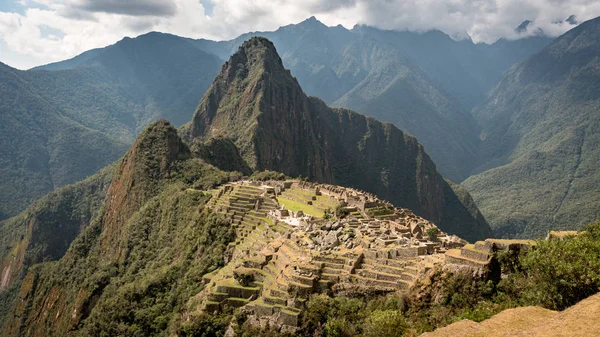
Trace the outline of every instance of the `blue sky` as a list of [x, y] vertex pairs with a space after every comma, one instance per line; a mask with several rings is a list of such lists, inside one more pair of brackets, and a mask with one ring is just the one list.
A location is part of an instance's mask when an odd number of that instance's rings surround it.
[[[365, 24], [384, 29], [423, 31], [438, 29], [457, 39], [471, 37], [473, 41], [490, 43], [500, 38], [519, 39], [540, 29], [550, 36], [558, 36], [575, 26], [563, 21], [574, 13], [579, 22], [600, 16], [600, 1], [594, 0], [350, 0], [106, 0], [0, 0], [0, 61], [20, 69], [24, 69], [73, 57], [87, 50], [112, 44], [127, 36], [133, 37], [151, 31], [160, 31], [193, 38], [230, 39], [249, 31], [274, 30], [281, 26], [302, 21], [312, 15], [329, 26], [341, 24], [348, 28], [357, 24]], [[525, 20], [532, 20], [531, 29], [518, 36], [513, 29]]]

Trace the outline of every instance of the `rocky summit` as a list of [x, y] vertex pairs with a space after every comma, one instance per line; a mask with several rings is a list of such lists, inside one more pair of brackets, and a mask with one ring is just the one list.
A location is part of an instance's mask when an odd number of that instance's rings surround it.
[[240, 155], [251, 169], [278, 171], [290, 176], [303, 176], [312, 181], [356, 188], [370, 192], [397, 205], [409, 208], [419, 215], [438, 224], [441, 229], [472, 241], [490, 236], [492, 231], [466, 191], [459, 193], [439, 174], [433, 162], [415, 138], [404, 133], [389, 123], [383, 123], [347, 109], [331, 108], [317, 98], [306, 96], [295, 78], [285, 69], [273, 44], [265, 38], [255, 37], [245, 42], [224, 66], [203, 98], [190, 123], [183, 126], [184, 137], [191, 143], [206, 142], [215, 137], [229, 139], [235, 144]]

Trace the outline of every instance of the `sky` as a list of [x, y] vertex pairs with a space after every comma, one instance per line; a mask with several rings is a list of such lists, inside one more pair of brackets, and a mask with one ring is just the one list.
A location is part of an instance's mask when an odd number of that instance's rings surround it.
[[[19, 0], [0, 0], [0, 61], [19, 69], [28, 69], [32, 67], [73, 57], [87, 50], [113, 44], [126, 36], [133, 37], [152, 31], [160, 31], [187, 37], [220, 40], [232, 39], [245, 32], [275, 30], [281, 26], [300, 22], [312, 15], [327, 25], [332, 26], [340, 24], [350, 29], [358, 23], [385, 29], [421, 31], [439, 29], [456, 39], [470, 38], [475, 42], [493, 43], [499, 38], [516, 39], [532, 34], [541, 29], [548, 36], [557, 36], [574, 27], [573, 20], [565, 21], [570, 15], [575, 15], [576, 21], [581, 22], [600, 16], [600, 0], [382, 0]], [[525, 33], [517, 35], [515, 28], [525, 20], [533, 21]]]

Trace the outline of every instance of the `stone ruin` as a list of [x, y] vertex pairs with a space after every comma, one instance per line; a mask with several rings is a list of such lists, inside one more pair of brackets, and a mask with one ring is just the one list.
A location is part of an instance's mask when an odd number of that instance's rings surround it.
[[[368, 193], [354, 189], [324, 184], [296, 181], [251, 182], [242, 180], [224, 185], [210, 192], [214, 195], [208, 206], [229, 221], [236, 230], [237, 240], [233, 242], [225, 266], [204, 276], [205, 290], [200, 294], [201, 310], [208, 312], [220, 311], [226, 306], [245, 309], [251, 322], [258, 325], [270, 324], [293, 330], [298, 326], [300, 312], [311, 295], [317, 293], [335, 294], [350, 289], [359, 289], [380, 292], [402, 291], [411, 287], [421, 274], [445, 260], [445, 253], [465, 245], [466, 241], [439, 231], [434, 238], [427, 237], [426, 231], [437, 226], [406, 209], [396, 207]], [[343, 219], [325, 217], [339, 205], [348, 213]]]

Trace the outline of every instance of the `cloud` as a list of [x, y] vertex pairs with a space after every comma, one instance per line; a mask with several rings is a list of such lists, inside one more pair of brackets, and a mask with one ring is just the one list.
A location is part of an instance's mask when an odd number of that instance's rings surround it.
[[118, 14], [133, 16], [172, 16], [176, 14], [176, 3], [172, 0], [70, 0], [67, 4], [69, 7], [85, 11]]
[[[302, 21], [313, 15], [328, 25], [343, 25], [350, 28], [356, 24], [365, 24], [380, 28], [419, 31], [440, 29], [456, 39], [470, 37], [473, 41], [492, 43], [500, 37], [514, 39], [533, 34], [540, 29], [550, 36], [560, 35], [574, 26], [565, 19], [574, 14], [580, 23], [600, 15], [600, 1], [593, 0], [351, 0], [116, 0], [18, 0], [29, 8], [18, 13], [0, 12], [0, 60], [20, 68], [25, 68], [72, 57], [84, 51], [114, 43], [126, 36], [132, 37], [153, 30], [195, 38], [230, 39], [249, 31], [274, 30], [281, 26]], [[517, 34], [514, 29], [525, 20], [533, 21], [524, 33]]]

